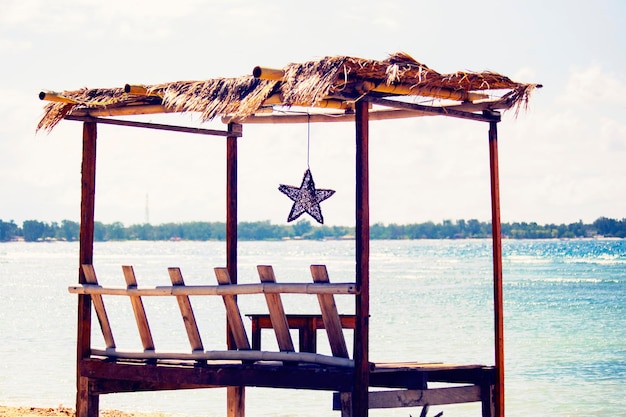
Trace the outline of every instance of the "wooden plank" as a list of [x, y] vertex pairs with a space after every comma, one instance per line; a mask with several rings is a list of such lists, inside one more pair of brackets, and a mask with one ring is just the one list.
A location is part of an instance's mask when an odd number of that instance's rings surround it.
[[[222, 297], [226, 310], [228, 326], [232, 333], [234, 340], [236, 349], [243, 350], [250, 350], [250, 345], [238, 305], [234, 295], [223, 295]], [[214, 270], [219, 285], [231, 285], [231, 280], [227, 268], [221, 267], [216, 267]]]
[[222, 364], [194, 367], [164, 366], [144, 365], [122, 361], [114, 362], [97, 359], [87, 359], [82, 361], [83, 376], [94, 378], [127, 381], [138, 381], [145, 384], [152, 383], [156, 386], [171, 386], [178, 383], [188, 386], [200, 385], [208, 388], [218, 386], [251, 386], [275, 388], [308, 389], [340, 391], [344, 392], [351, 390], [351, 381], [353, 374], [353, 368], [345, 367], [291, 366], [285, 366], [281, 363], [267, 363], [247, 365], [226, 365]]
[[[203, 350], [203, 345], [196, 321], [194, 313], [188, 296], [182, 295], [176, 297], [186, 330], [192, 351]], [[168, 269], [170, 280], [174, 286], [184, 286], [184, 280], [180, 268], [174, 267]]]
[[[282, 351], [295, 351], [291, 337], [287, 320], [284, 310], [280, 294], [272, 294], [266, 293], [265, 296], [274, 330], [276, 335], [279, 348]], [[275, 283], [275, 276], [272, 267], [267, 265], [259, 265], [257, 268], [259, 275], [261, 281], [265, 283]]]
[[[349, 356], [342, 328], [341, 322], [333, 295], [329, 294], [318, 294], [317, 297], [319, 302], [325, 329], [328, 337], [331, 350], [334, 356], [348, 358]], [[327, 269], [325, 265], [311, 265], [310, 268], [314, 283], [329, 283], [329, 279]]]
[[[162, 352], [153, 350], [137, 351], [125, 351], [113, 349], [104, 350], [100, 349], [92, 349], [93, 356], [100, 356], [110, 358], [115, 358], [133, 360], [152, 360], [185, 361], [196, 361], [200, 360], [217, 361], [240, 361], [245, 362], [268, 361], [280, 361], [297, 363], [297, 362], [338, 367], [342, 367], [353, 368], [354, 362], [347, 358], [342, 358], [326, 355], [307, 352], [283, 351], [279, 352], [271, 351], [238, 350], [205, 351], [183, 352]], [[232, 365], [236, 363], [229, 363]]]
[[[130, 298], [134, 314], [141, 340], [144, 350], [154, 350], [154, 344], [142, 300], [140, 296], [135, 296], [131, 295]], [[123, 273], [128, 287], [132, 288], [137, 286], [137, 282], [135, 276], [134, 271], [132, 266], [122, 266]]]
[[[91, 296], [94, 307], [103, 335], [106, 347], [109, 348], [114, 348], [116, 347], [112, 331], [101, 294], [93, 294]], [[82, 267], [85, 281], [88, 283], [97, 285], [98, 283], [94, 267], [88, 264], [84, 264]]]
[[422, 390], [407, 390], [375, 391], [369, 392], [369, 409], [392, 408], [411, 407], [453, 404], [476, 402], [481, 401], [481, 390], [480, 386], [474, 385], [469, 386], [450, 387]]
[[105, 287], [89, 284], [68, 286], [68, 292], [76, 294], [92, 294], [126, 296], [166, 296], [193, 295], [197, 296], [210, 295], [262, 294], [271, 293], [277, 294], [282, 293], [305, 294], [358, 294], [357, 288], [355, 283], [339, 284], [289, 283], [261, 283], [257, 284], [233, 284], [228, 286], [210, 285], [163, 286], [139, 288], [117, 287]]

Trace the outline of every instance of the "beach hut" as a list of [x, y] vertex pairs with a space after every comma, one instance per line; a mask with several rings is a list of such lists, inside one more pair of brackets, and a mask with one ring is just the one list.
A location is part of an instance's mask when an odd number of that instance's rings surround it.
[[[404, 53], [396, 53], [381, 61], [337, 55], [303, 63], [292, 63], [281, 69], [256, 67], [249, 76], [226, 78], [57, 92], [40, 92], [40, 99], [49, 101], [37, 129], [51, 131], [62, 119], [83, 122], [82, 185], [78, 284], [69, 289], [78, 295], [77, 374], [77, 417], [97, 417], [100, 395], [136, 391], [227, 387], [227, 412], [230, 417], [245, 416], [245, 386], [324, 390], [334, 392], [334, 408], [344, 416], [367, 416], [369, 409], [480, 402], [483, 416], [504, 416], [504, 368], [502, 267], [498, 165], [497, 129], [501, 111], [526, 107], [531, 92], [541, 85], [519, 83], [495, 72], [438, 73]], [[368, 127], [371, 121], [427, 116], [439, 116], [471, 120], [488, 125], [493, 244], [494, 363], [486, 365], [407, 362], [395, 363], [374, 363], [369, 358], [369, 327], [370, 303]], [[151, 288], [138, 287], [132, 267], [124, 267], [125, 288], [109, 288], [98, 285], [93, 259], [97, 124], [104, 124], [224, 137], [226, 144], [227, 176], [226, 265], [214, 268], [218, 285], [186, 286], [179, 269], [170, 268], [171, 286]], [[324, 265], [311, 265], [312, 283], [276, 283], [271, 266], [259, 266], [259, 284], [237, 284], [237, 144], [247, 123], [332, 123], [353, 122], [355, 130], [355, 277], [352, 283], [331, 284]], [[190, 352], [160, 352], [152, 340], [142, 297], [169, 296], [177, 299], [189, 338]], [[202, 346], [189, 295], [216, 296], [223, 298], [229, 329], [224, 351], [208, 351]], [[117, 347], [104, 304], [103, 294], [130, 297], [144, 350], [130, 353]], [[225, 130], [170, 125], [117, 117], [186, 112], [198, 113], [202, 122], [222, 118]], [[265, 294], [269, 315], [255, 317], [251, 344], [236, 299], [247, 294]], [[297, 317], [285, 314], [281, 301], [282, 293], [303, 293], [318, 297], [321, 313]], [[258, 333], [262, 327], [271, 327], [276, 334], [280, 351], [262, 351], [258, 343]], [[326, 329], [333, 355], [321, 355], [310, 342], [318, 328]], [[339, 317], [334, 300], [336, 294], [348, 294], [354, 298], [354, 315]], [[314, 210], [321, 199], [313, 185], [306, 198], [293, 197], [300, 210]], [[92, 310], [96, 313], [106, 347], [100, 349], [92, 345]], [[300, 353], [295, 351], [288, 328], [298, 328], [301, 335]], [[354, 328], [353, 352], [347, 350], [342, 328]], [[305, 114], [287, 111], [296, 108], [305, 108]], [[432, 382], [452, 384], [442, 388]]]

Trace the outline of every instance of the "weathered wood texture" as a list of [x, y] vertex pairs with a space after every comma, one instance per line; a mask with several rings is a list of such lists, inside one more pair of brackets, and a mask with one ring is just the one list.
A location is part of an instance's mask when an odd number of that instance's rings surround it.
[[[241, 350], [250, 350], [250, 345], [243, 322], [239, 307], [236, 300], [235, 295], [224, 295], [222, 296], [226, 311], [228, 325], [234, 339], [235, 347]], [[214, 269], [217, 280], [220, 285], [231, 285], [231, 280], [227, 268], [218, 267]]]
[[[83, 126], [81, 174], [81, 202], [79, 240], [79, 253], [78, 280], [81, 285], [88, 282], [83, 269], [80, 265], [93, 263], [93, 252], [95, 217], [96, 156], [97, 142], [97, 124], [87, 121]], [[89, 389], [89, 383], [81, 374], [82, 360], [89, 357], [91, 344], [91, 315], [92, 297], [81, 294], [78, 298], [77, 327], [77, 343], [76, 348], [77, 352], [76, 375], [76, 409], [77, 417], [87, 417], [98, 416], [99, 400], [98, 395], [92, 395]], [[107, 334], [111, 336], [104, 339], [107, 345], [115, 345], [107, 319], [106, 324], [109, 328]]]
[[[278, 346], [281, 351], [295, 351], [288, 324], [280, 294], [265, 294], [265, 296], [272, 324], [276, 335]], [[273, 283], [276, 281], [272, 266], [266, 265], [259, 265], [257, 268], [260, 280], [265, 283]]]
[[[289, 328], [298, 330], [299, 334], [299, 351], [317, 353], [317, 343], [316, 330], [325, 328], [324, 322], [322, 316], [318, 314], [286, 314]], [[261, 333], [262, 329], [273, 329], [269, 314], [246, 314], [252, 320], [252, 349], [261, 350]], [[355, 315], [338, 315], [342, 328], [354, 330], [356, 319]]]
[[[180, 295], [176, 297], [183, 320], [191, 348], [193, 351], [200, 350], [204, 350], [203, 345], [193, 310], [189, 297], [184, 295]], [[173, 267], [168, 269], [169, 276], [171, 281], [174, 286], [184, 286], [185, 284], [180, 268]]]
[[503, 293], [502, 256], [500, 204], [499, 177], [498, 148], [497, 139], [497, 121], [492, 121], [489, 126], [489, 149], [491, 193], [492, 225], [493, 265], [494, 313], [494, 328], [496, 376], [495, 395], [496, 415], [499, 417], [504, 417], [505, 413], [504, 358], [504, 316]]
[[268, 283], [254, 284], [234, 284], [227, 286], [212, 285], [139, 287], [135, 288], [105, 287], [93, 284], [73, 285], [68, 287], [69, 292], [75, 294], [130, 296], [177, 296], [190, 295], [198, 296], [213, 295], [211, 296], [258, 294], [278, 294], [282, 293], [301, 294], [357, 294], [357, 289], [354, 283], [319, 284], [311, 283]]
[[355, 309], [357, 319], [355, 332], [354, 353], [353, 358], [355, 362], [355, 376], [352, 398], [352, 411], [355, 417], [368, 417], [369, 355], [369, 261], [370, 250], [369, 245], [370, 240], [369, 229], [369, 139], [368, 104], [364, 99], [356, 103], [356, 116], [355, 120], [356, 140], [356, 211], [356, 225], [355, 229], [356, 247], [356, 282], [360, 293], [356, 296]]
[[[155, 348], [149, 324], [141, 297], [130, 295], [130, 299], [132, 307], [139, 333], [142, 344], [144, 350], [154, 350]], [[126, 265], [122, 267], [125, 280], [127, 284], [128, 288], [137, 288], [137, 283], [133, 267]]]
[[[317, 294], [324, 323], [324, 327], [327, 333], [331, 349], [333, 356], [349, 358], [349, 356], [343, 332], [343, 328], [341, 322], [333, 295], [329, 294]], [[310, 269], [314, 282], [319, 283], [329, 283], [328, 273], [325, 265], [311, 265]]]
[[[102, 297], [100, 294], [92, 294], [91, 298], [103, 335], [106, 347], [109, 348], [114, 348], [116, 347], [110, 323]], [[84, 276], [85, 283], [96, 285], [98, 284], [96, 273], [92, 265], [83, 265], [82, 269]]]
[[[452, 387], [424, 390], [402, 390], [380, 391], [373, 391], [369, 393], [369, 409], [394, 408], [416, 407], [430, 405], [440, 405], [477, 402], [481, 402], [481, 386], [471, 385], [470, 386]], [[335, 395], [333, 401], [333, 409], [342, 411], [344, 407], [341, 395]]]

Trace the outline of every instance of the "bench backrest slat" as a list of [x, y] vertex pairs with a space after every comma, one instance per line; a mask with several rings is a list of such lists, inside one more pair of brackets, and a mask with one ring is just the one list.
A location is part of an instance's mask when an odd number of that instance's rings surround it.
[[[111, 349], [116, 347], [112, 331], [110, 324], [103, 301], [102, 296], [98, 294], [92, 294], [91, 299], [98, 319], [105, 343], [106, 347]], [[82, 267], [85, 278], [87, 284], [91, 284], [98, 285], [98, 281], [96, 275], [93, 265], [85, 264]]]
[[[136, 321], [142, 344], [144, 350], [155, 350], [154, 343], [147, 318], [142, 300], [140, 296], [132, 296], [131, 294], [130, 299]], [[133, 288], [137, 287], [137, 283], [133, 267], [126, 265], [121, 267], [122, 268], [126, 283], [128, 288]]]
[[[204, 350], [203, 345], [189, 297], [186, 295], [178, 295], [176, 297], [181, 313], [192, 351]], [[183, 286], [185, 285], [181, 270], [177, 267], [170, 267], [168, 271], [171, 281], [174, 286]]]
[[[265, 293], [265, 296], [271, 320], [276, 336], [280, 351], [287, 352], [295, 351], [292, 339], [289, 331], [289, 327], [281, 299], [280, 294], [269, 293]], [[260, 265], [257, 268], [261, 282], [266, 283], [273, 283], [276, 281], [272, 266]]]
[[[226, 294], [222, 296], [227, 315], [227, 321], [235, 342], [236, 346], [238, 350], [250, 350], [250, 345], [236, 299], [234, 295]], [[223, 267], [216, 267], [214, 270], [219, 285], [231, 285], [231, 280], [227, 268]]]
[[[347, 358], [349, 357], [340, 319], [333, 294], [318, 294], [317, 297], [319, 302], [325, 329], [328, 336], [329, 342], [333, 356]], [[310, 268], [314, 283], [330, 283], [328, 273], [325, 265], [311, 265]]]

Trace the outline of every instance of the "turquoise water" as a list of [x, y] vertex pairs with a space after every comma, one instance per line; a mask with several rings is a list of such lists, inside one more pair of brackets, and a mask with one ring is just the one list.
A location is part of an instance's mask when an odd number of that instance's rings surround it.
[[[626, 416], [626, 240], [508, 240], [504, 244], [505, 345], [506, 402], [508, 416]], [[491, 248], [489, 240], [419, 241], [374, 241], [371, 245], [371, 321], [370, 340], [372, 360], [411, 360], [493, 364], [493, 349]], [[66, 288], [76, 282], [78, 250], [77, 243], [16, 243], [0, 243], [0, 337], [0, 405], [74, 406], [76, 299]], [[181, 266], [187, 284], [215, 283], [212, 267], [224, 265], [224, 244], [219, 242], [109, 242], [96, 244], [94, 264], [101, 284], [123, 286], [120, 264], [133, 264], [140, 285], [168, 285], [167, 266]], [[325, 262], [333, 282], [354, 280], [354, 241], [311, 242], [293, 241], [288, 242], [241, 242], [239, 252], [240, 282], [257, 282], [255, 264], [273, 264], [278, 281], [309, 281], [308, 264]], [[109, 395], [101, 397], [101, 408], [162, 412], [193, 416], [225, 416], [225, 390], [213, 390]], [[303, 416], [340, 415], [331, 411], [331, 393], [303, 391], [247, 389], [248, 416]], [[158, 350], [188, 349], [176, 302], [159, 298], [144, 301]], [[220, 299], [202, 300], [192, 299], [206, 349], [223, 348], [223, 306]], [[141, 348], [128, 300], [114, 297], [105, 299], [118, 346], [131, 349]], [[316, 301], [304, 296], [284, 297], [286, 311], [295, 313], [317, 311]], [[431, 407], [431, 415], [444, 410], [444, 416], [480, 416], [477, 405]], [[264, 300], [253, 296], [241, 300], [243, 313], [265, 312]], [[372, 416], [419, 415], [419, 409], [372, 411]], [[338, 297], [340, 312], [351, 313], [353, 307], [349, 297]], [[272, 347], [271, 334], [264, 334], [263, 345]], [[102, 337], [94, 331], [94, 345], [101, 345]]]

